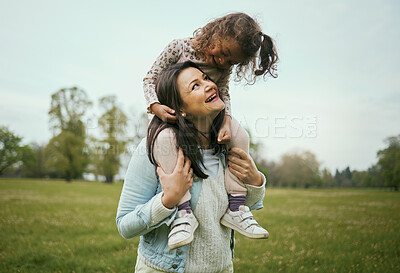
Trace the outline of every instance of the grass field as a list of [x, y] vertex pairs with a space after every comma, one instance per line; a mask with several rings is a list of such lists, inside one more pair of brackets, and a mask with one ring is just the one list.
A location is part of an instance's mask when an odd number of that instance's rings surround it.
[[[263, 209], [254, 213], [259, 222], [269, 230], [271, 237], [267, 240], [253, 240], [237, 235], [234, 263], [236, 272], [400, 272], [400, 194], [394, 192], [364, 189], [308, 189], [278, 189], [272, 188], [268, 190]], [[52, 180], [0, 179], [0, 272], [132, 272], [135, 264], [138, 239], [125, 240], [118, 234], [115, 222], [116, 210], [122, 183], [107, 184], [92, 182], [73, 182], [68, 184], [64, 181]]]

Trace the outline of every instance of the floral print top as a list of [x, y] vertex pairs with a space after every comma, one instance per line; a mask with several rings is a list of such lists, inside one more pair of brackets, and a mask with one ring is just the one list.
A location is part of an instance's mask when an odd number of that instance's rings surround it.
[[172, 64], [179, 63], [187, 61], [191, 61], [195, 63], [216, 83], [222, 98], [225, 104], [225, 115], [231, 115], [231, 108], [229, 92], [229, 79], [232, 69], [233, 68], [225, 69], [221, 69], [207, 65], [203, 55], [195, 50], [192, 41], [193, 38], [187, 38], [185, 39], [176, 39], [169, 43], [161, 53], [153, 64], [151, 68], [148, 72], [143, 81], [144, 94], [149, 112], [150, 114], [150, 106], [154, 103], [159, 102], [155, 90], [155, 86], [159, 73], [165, 68]]

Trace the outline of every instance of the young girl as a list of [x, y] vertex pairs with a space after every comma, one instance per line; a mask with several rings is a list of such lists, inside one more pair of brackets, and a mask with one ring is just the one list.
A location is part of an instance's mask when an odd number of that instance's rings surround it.
[[[276, 63], [278, 58], [273, 41], [270, 37], [262, 32], [258, 24], [250, 17], [243, 13], [232, 13], [220, 18], [216, 19], [205, 26], [195, 31], [193, 38], [172, 40], [158, 57], [144, 79], [144, 92], [148, 108], [148, 112], [156, 115], [165, 122], [175, 122], [178, 114], [184, 116], [184, 113], [177, 113], [172, 109], [165, 105], [160, 104], [156, 95], [155, 86], [160, 72], [171, 64], [183, 62], [190, 60], [195, 63], [216, 83], [225, 105], [225, 115], [224, 122], [218, 134], [217, 141], [221, 143], [229, 143], [230, 147], [237, 147], [243, 150], [248, 154], [249, 150], [249, 137], [247, 133], [231, 115], [231, 109], [229, 91], [229, 78], [234, 66], [236, 70], [236, 80], [244, 78], [249, 82], [254, 82], [256, 76], [268, 76], [276, 77]], [[247, 190], [246, 185], [240, 180], [245, 177], [236, 163], [234, 158], [243, 158], [237, 150], [231, 149], [230, 163], [225, 174], [225, 182], [229, 200], [229, 206], [226, 213], [221, 220], [221, 224], [233, 229], [250, 238], [268, 238], [268, 232], [258, 225], [245, 205]], [[198, 224], [191, 212], [190, 202], [191, 194], [187, 192], [178, 205], [180, 218], [176, 219], [172, 225], [168, 243], [171, 249], [190, 243], [193, 238], [193, 234]]]

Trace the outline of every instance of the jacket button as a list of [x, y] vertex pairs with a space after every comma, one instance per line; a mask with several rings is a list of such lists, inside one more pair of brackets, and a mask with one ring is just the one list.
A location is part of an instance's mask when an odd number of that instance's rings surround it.
[[193, 180], [194, 182], [198, 182], [200, 180], [199, 177], [195, 176]]
[[177, 250], [178, 255], [180, 255], [184, 252], [180, 249]]
[[173, 264], [172, 267], [173, 269], [177, 269], [175, 268], [179, 267], [175, 264]]

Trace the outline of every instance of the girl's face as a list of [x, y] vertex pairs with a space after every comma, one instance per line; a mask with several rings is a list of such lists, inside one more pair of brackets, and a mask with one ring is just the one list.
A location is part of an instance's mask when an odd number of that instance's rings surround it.
[[183, 102], [183, 106], [181, 110], [190, 118], [195, 117], [209, 117], [212, 121], [218, 114], [218, 113], [224, 109], [225, 105], [220, 98], [218, 94], [218, 90], [216, 84], [208, 78], [208, 76], [199, 70], [193, 67], [189, 67], [180, 73], [177, 78], [177, 86]]
[[224, 69], [226, 69], [236, 64], [246, 61], [246, 57], [239, 46], [239, 44], [234, 39], [228, 38], [230, 39], [226, 39], [219, 41], [217, 41], [208, 48], [205, 52], [206, 58], [206, 62], [208, 65]]

